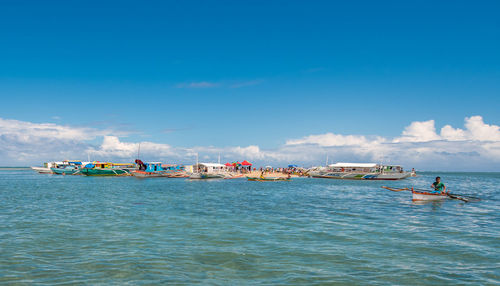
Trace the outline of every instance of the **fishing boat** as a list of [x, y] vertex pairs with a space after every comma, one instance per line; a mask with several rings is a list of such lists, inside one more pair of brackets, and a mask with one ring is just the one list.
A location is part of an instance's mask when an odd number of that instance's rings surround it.
[[171, 164], [165, 164], [160, 166], [165, 170], [167, 178], [185, 178], [189, 177], [189, 176], [186, 171], [185, 166], [181, 165]]
[[49, 163], [44, 163], [44, 166], [42, 167], [37, 167], [35, 166], [29, 167], [33, 170], [39, 173], [40, 174], [52, 174], [52, 170], [51, 169], [54, 165], [55, 167], [55, 162], [47, 162]]
[[412, 200], [415, 201], [437, 201], [447, 199], [449, 196], [445, 193], [430, 192], [426, 190], [423, 190], [411, 188], [412, 196]]
[[411, 176], [411, 172], [405, 172], [401, 166], [397, 165], [383, 165], [372, 163], [336, 163], [327, 166], [329, 167], [322, 167], [310, 170], [308, 172], [311, 177], [316, 178], [340, 179], [355, 180], [398, 180], [407, 178]]
[[403, 188], [398, 188], [383, 186], [380, 187], [394, 192], [408, 191], [412, 191], [412, 199], [414, 202], [437, 201], [442, 200], [448, 198], [458, 200], [465, 202], [476, 202], [481, 200], [481, 198], [468, 195], [460, 194], [455, 194], [448, 192], [444, 193], [440, 192], [435, 192], [430, 190], [422, 189], [417, 189], [412, 187], [410, 188], [405, 187]]
[[80, 170], [81, 173], [88, 176], [126, 176], [130, 175], [130, 172], [135, 169], [134, 164], [121, 163], [99, 162], [94, 162], [86, 165]]
[[194, 173], [189, 176], [190, 179], [221, 179], [225, 178], [225, 175], [221, 173], [204, 173], [196, 172], [198, 173]]
[[161, 166], [162, 162], [156, 162], [144, 163], [140, 160], [136, 160], [136, 164], [140, 165], [138, 170], [134, 170], [129, 173], [134, 176], [139, 178], [160, 177], [168, 177], [168, 175], [165, 169]]
[[247, 176], [248, 181], [259, 181], [263, 182], [268, 181], [289, 181], [292, 179], [288, 177], [249, 177]]
[[49, 162], [45, 162], [42, 167], [35, 167], [37, 166], [29, 167], [33, 170], [41, 174], [61, 174], [61, 172], [54, 172], [53, 169], [55, 168], [57, 169], [64, 168], [67, 166], [72, 166], [81, 165], [82, 163], [81, 161], [73, 160], [62, 160], [64, 161]]
[[51, 170], [53, 174], [64, 175], [72, 175], [79, 174], [80, 172], [80, 168], [76, 166], [72, 165], [65, 165], [65, 166], [53, 168], [51, 168]]
[[54, 167], [51, 167], [51, 171], [53, 174], [62, 175], [70, 175], [81, 174], [80, 170], [82, 166], [82, 162], [80, 161], [73, 161], [65, 160], [59, 163], [56, 163]]
[[229, 174], [223, 179], [236, 179], [244, 177], [244, 175], [242, 174], [236, 174], [232, 173], [234, 174]]
[[227, 175], [227, 170], [225, 165], [217, 163], [197, 163], [197, 164], [193, 166], [193, 173], [188, 177], [191, 179], [195, 179], [197, 180], [202, 179], [222, 179], [226, 177]]

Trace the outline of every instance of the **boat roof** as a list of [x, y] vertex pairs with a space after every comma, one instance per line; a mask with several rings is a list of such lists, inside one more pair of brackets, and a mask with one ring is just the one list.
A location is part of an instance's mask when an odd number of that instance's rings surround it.
[[338, 163], [337, 163], [329, 165], [329, 167], [349, 167], [347, 168], [353, 167], [368, 168], [372, 168], [377, 166], [377, 164], [375, 163], [350, 163], [340, 162]]
[[203, 165], [207, 167], [225, 167], [225, 165], [217, 163], [198, 163], [199, 165]]

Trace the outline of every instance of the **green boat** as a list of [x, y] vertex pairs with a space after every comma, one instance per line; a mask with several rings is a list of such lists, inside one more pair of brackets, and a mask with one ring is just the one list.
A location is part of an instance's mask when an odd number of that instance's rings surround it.
[[97, 162], [91, 163], [86, 165], [85, 167], [80, 170], [81, 173], [88, 176], [126, 176], [130, 175], [129, 168], [133, 168], [133, 164], [122, 164], [106, 163]]
[[53, 174], [64, 175], [74, 175], [80, 173], [80, 169], [78, 169], [78, 167], [70, 165], [66, 165], [66, 166], [54, 168], [51, 168], [51, 170]]

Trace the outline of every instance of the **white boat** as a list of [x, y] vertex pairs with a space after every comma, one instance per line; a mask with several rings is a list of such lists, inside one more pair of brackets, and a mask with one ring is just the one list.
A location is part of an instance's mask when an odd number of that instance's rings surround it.
[[191, 179], [220, 179], [225, 178], [228, 176], [227, 172], [227, 168], [225, 165], [217, 163], [198, 163], [195, 165], [193, 165], [193, 173], [188, 177]]
[[37, 167], [31, 166], [33, 167], [29, 167], [33, 170], [41, 174], [52, 174], [52, 172], [51, 168], [43, 167]]
[[[47, 162], [43, 163], [43, 167], [39, 167], [37, 166], [29, 167], [33, 170], [41, 174], [53, 174], [51, 168], [55, 168], [58, 166], [60, 166], [65, 165], [64, 161], [59, 161], [61, 162]], [[66, 165], [68, 165], [67, 163]]]
[[416, 190], [412, 188], [411, 190], [412, 192], [413, 201], [436, 201], [443, 200], [448, 198], [448, 195], [441, 193], [435, 193], [429, 192], [422, 190]]
[[53, 168], [64, 168], [68, 166], [71, 166], [82, 165], [82, 162], [77, 160], [63, 160], [65, 161], [51, 162], [47, 162], [43, 164], [43, 167], [39, 167], [33, 166], [35, 167], [29, 167], [33, 170], [41, 174], [54, 174]]
[[397, 165], [384, 165], [373, 163], [336, 163], [324, 167], [316, 168], [309, 171], [309, 175], [314, 178], [342, 179], [355, 180], [397, 180], [404, 179], [411, 176], [411, 172], [405, 172], [401, 166]]

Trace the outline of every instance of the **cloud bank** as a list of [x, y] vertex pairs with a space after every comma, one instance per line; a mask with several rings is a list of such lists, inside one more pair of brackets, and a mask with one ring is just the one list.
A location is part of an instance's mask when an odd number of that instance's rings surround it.
[[[348, 135], [331, 133], [319, 134], [286, 140], [284, 144], [274, 149], [264, 150], [255, 145], [247, 146], [228, 146], [224, 147], [202, 146], [191, 148], [171, 146], [167, 144], [144, 141], [140, 143], [141, 157], [147, 160], [160, 160], [166, 162], [193, 163], [197, 153], [201, 161], [215, 161], [220, 153], [223, 161], [252, 160], [258, 165], [272, 165], [276, 166], [294, 163], [307, 166], [324, 164], [326, 155], [330, 156], [330, 161], [376, 162], [402, 164], [407, 168], [415, 167], [422, 170], [437, 170], [500, 171], [500, 126], [485, 123], [481, 116], [465, 117], [463, 129], [445, 125], [437, 132], [434, 120], [411, 122], [395, 139], [373, 135]], [[88, 155], [93, 160], [132, 161], [137, 155], [139, 143], [125, 141], [123, 134], [110, 130], [103, 130], [68, 126], [49, 123], [36, 123], [0, 118], [0, 165], [24, 165], [39, 164], [45, 161], [68, 159], [87, 159]]]

